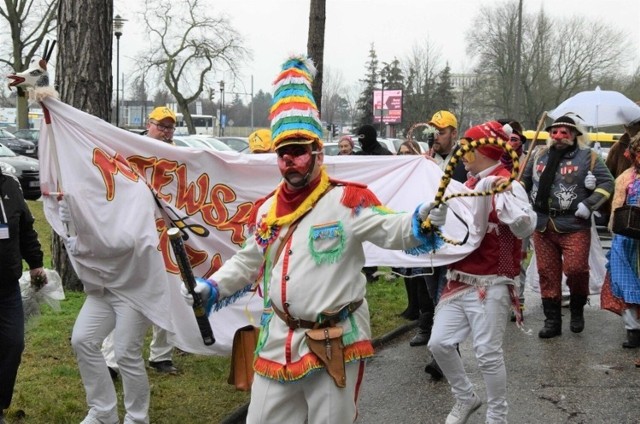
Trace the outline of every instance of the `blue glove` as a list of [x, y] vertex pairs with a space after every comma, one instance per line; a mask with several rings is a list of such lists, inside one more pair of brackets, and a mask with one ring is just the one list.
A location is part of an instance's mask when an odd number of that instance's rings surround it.
[[[196, 277], [196, 286], [194, 289], [195, 292], [199, 294], [204, 304], [207, 305], [211, 304], [218, 299], [218, 291], [217, 284], [209, 280], [200, 277]], [[189, 306], [193, 306], [193, 297], [184, 284], [182, 284], [180, 288], [181, 295], [182, 295], [185, 301]]]

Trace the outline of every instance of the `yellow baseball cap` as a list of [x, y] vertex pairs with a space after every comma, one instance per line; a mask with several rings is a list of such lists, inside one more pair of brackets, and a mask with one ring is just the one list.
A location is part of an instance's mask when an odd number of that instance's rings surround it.
[[174, 112], [168, 108], [164, 106], [160, 106], [162, 107], [156, 107], [149, 115], [149, 119], [153, 119], [157, 121], [161, 121], [164, 119], [169, 118], [176, 122], [176, 116]]
[[250, 134], [248, 138], [249, 144], [249, 148], [252, 153], [266, 153], [270, 152], [272, 147], [271, 130], [269, 129], [259, 129]]
[[435, 113], [432, 118], [428, 123], [429, 125], [437, 127], [439, 129], [443, 129], [450, 126], [457, 130], [457, 120], [455, 116], [450, 111], [442, 110]]

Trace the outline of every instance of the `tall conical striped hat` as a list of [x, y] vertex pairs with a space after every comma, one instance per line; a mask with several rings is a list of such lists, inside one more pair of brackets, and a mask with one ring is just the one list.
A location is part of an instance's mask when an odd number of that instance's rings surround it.
[[322, 140], [323, 129], [319, 117], [318, 109], [312, 93], [312, 83], [316, 73], [316, 69], [311, 59], [303, 56], [291, 56], [282, 66], [282, 70], [274, 82], [272, 103], [270, 114], [273, 149], [276, 150], [280, 147], [291, 144], [308, 144], [316, 142], [322, 147]]

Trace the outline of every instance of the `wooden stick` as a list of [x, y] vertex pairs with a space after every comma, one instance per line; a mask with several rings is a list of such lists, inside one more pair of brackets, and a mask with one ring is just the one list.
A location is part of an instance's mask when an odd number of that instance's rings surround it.
[[533, 138], [532, 143], [524, 159], [521, 163], [520, 172], [517, 178], [517, 181], [520, 181], [523, 173], [529, 160], [533, 151], [535, 150], [537, 139], [545, 120], [547, 116], [546, 110], [542, 115], [538, 123], [536, 131]]

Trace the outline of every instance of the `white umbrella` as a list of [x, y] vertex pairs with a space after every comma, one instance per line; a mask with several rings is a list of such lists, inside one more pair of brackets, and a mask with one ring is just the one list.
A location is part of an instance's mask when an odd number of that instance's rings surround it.
[[587, 91], [581, 92], [569, 98], [563, 102], [556, 108], [546, 114], [551, 118], [555, 119], [568, 113], [572, 113], [579, 116], [586, 125], [598, 128], [603, 127], [619, 125], [626, 125], [640, 119], [640, 106], [619, 92], [602, 90], [598, 87], [592, 91]]

